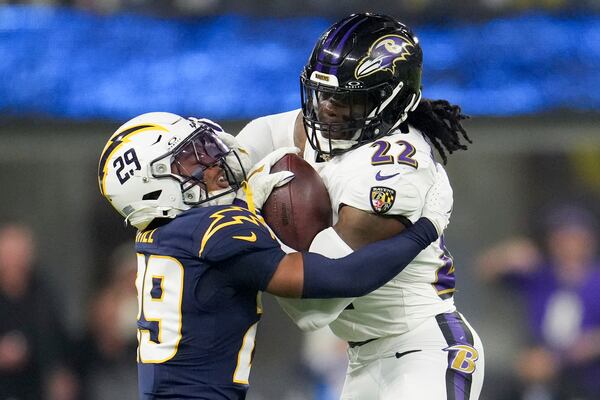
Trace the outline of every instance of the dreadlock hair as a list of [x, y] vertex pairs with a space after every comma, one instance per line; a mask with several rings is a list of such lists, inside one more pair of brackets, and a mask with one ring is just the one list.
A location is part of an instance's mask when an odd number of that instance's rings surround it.
[[410, 124], [427, 136], [439, 153], [445, 165], [447, 161], [446, 151], [451, 154], [457, 150], [467, 150], [467, 145], [461, 142], [464, 138], [468, 143], [472, 142], [462, 125], [461, 121], [470, 117], [462, 113], [460, 106], [451, 104], [445, 100], [438, 100], [422, 99], [415, 111], [409, 113], [405, 123]]

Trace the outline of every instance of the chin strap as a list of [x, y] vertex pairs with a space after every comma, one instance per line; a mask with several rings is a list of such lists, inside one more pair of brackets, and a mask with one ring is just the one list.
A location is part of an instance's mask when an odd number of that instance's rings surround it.
[[249, 186], [247, 182], [248, 181], [243, 181], [241, 185], [245, 195], [245, 199], [247, 206], [247, 207], [253, 214], [257, 214], [256, 209], [254, 204], [252, 191]]
[[124, 226], [126, 227], [130, 224], [139, 230], [145, 229], [147, 225], [149, 225], [152, 220], [158, 216], [154, 215], [143, 225], [141, 224], [146, 220], [140, 219], [142, 220], [137, 221], [132, 217], [136, 214], [143, 211], [153, 211], [157, 210], [153, 207], [147, 206], [148, 207], [143, 207], [135, 210], [130, 213], [125, 217], [124, 222]]
[[216, 191], [210, 191], [207, 195], [212, 199], [201, 203], [197, 206], [203, 207], [210, 206], [227, 205], [231, 205], [236, 196], [236, 192], [231, 190], [230, 188], [225, 188], [227, 189], [223, 189]]

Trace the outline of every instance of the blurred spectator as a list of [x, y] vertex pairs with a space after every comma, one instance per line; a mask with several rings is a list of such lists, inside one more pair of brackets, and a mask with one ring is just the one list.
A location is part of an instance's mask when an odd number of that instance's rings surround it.
[[137, 301], [135, 283], [137, 268], [137, 260], [132, 248], [134, 243], [127, 243], [117, 248], [112, 255], [109, 278], [92, 297], [92, 301], [88, 313], [87, 332], [79, 348], [86, 350], [79, 355], [80, 370], [82, 375], [84, 400], [124, 399], [137, 399], [136, 331]]
[[532, 240], [522, 237], [514, 238], [490, 248], [481, 255], [479, 261], [482, 277], [489, 282], [501, 280], [514, 286], [523, 296], [529, 318], [529, 345], [516, 353], [515, 373], [522, 385], [519, 394], [512, 397], [527, 400], [591, 400], [600, 398], [600, 297], [597, 289], [600, 285], [600, 269], [596, 257], [598, 234], [594, 216], [586, 210], [570, 206], [566, 206], [555, 210], [548, 215], [544, 228], [545, 250], [540, 249]]
[[348, 344], [334, 335], [328, 326], [318, 330], [304, 333], [302, 352], [303, 353], [302, 362], [308, 373], [310, 382], [312, 386], [313, 400], [338, 400], [340, 395], [346, 375], [346, 371], [348, 363], [347, 348]]
[[15, 223], [0, 226], [0, 322], [0, 399], [24, 400], [33, 399], [69, 400], [76, 398], [78, 386], [74, 376], [64, 363], [63, 351], [67, 343], [62, 322], [54, 303], [54, 298], [45, 286], [44, 282], [38, 274], [35, 261], [35, 244], [32, 232], [27, 226]]

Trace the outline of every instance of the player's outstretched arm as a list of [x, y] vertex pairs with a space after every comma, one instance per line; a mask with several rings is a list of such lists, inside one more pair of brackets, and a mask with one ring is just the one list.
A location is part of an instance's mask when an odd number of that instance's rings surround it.
[[[283, 297], [301, 298], [318, 298], [359, 297], [371, 292], [386, 283], [404, 269], [421, 251], [438, 238], [438, 234], [433, 224], [426, 218], [422, 218], [416, 223], [399, 234], [389, 239], [370, 244], [345, 257], [337, 259], [330, 259], [315, 253], [292, 253], [287, 255], [281, 260], [266, 289], [267, 292]], [[369, 265], [376, 266], [371, 269], [365, 269]]]
[[[292, 253], [285, 256], [280, 262], [267, 287], [267, 291], [282, 297], [320, 298], [351, 297], [360, 297], [383, 285], [400, 272], [423, 250], [441, 235], [448, 223], [453, 202], [451, 188], [444, 170], [438, 168], [434, 183], [426, 195], [422, 217], [414, 224], [392, 238], [368, 244], [343, 258], [330, 259], [314, 253]], [[366, 265], [376, 265], [372, 270], [365, 270]], [[399, 229], [395, 225], [392, 229]]]

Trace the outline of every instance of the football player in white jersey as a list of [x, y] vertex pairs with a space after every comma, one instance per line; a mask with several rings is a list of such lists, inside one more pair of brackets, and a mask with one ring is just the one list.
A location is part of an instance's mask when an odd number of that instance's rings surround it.
[[[408, 27], [387, 16], [368, 14], [354, 14], [334, 24], [319, 39], [301, 75], [302, 109], [260, 118], [249, 123], [236, 138], [255, 161], [277, 148], [295, 145], [302, 149], [304, 158], [320, 173], [330, 193], [334, 215], [334, 226], [319, 233], [312, 243], [311, 250], [332, 257], [341, 257], [373, 241], [393, 235], [413, 223], [421, 216], [425, 195], [432, 186], [436, 174], [445, 174], [443, 168], [434, 158], [432, 146], [436, 148], [445, 163], [446, 153], [466, 148], [461, 139], [470, 141], [459, 121], [464, 118], [459, 108], [444, 101], [421, 100], [422, 53], [418, 40]], [[281, 300], [282, 307], [302, 329], [314, 330], [328, 325], [338, 337], [348, 342], [349, 364], [341, 400], [383, 400], [394, 399], [447, 400], [478, 399], [483, 382], [484, 360], [481, 340], [462, 315], [456, 311], [453, 298], [455, 282], [453, 261], [441, 238], [420, 253], [406, 269], [386, 285], [366, 296], [353, 299], [313, 300]], [[365, 274], [372, 267], [365, 264]]]

